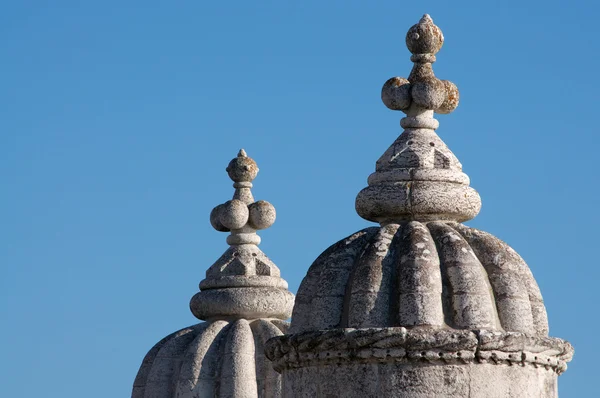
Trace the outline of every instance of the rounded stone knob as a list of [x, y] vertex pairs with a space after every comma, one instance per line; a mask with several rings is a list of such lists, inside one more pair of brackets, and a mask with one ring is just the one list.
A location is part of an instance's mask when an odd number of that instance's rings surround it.
[[410, 52], [414, 54], [436, 54], [442, 47], [444, 40], [443, 34], [440, 28], [436, 26], [431, 18], [428, 14], [425, 14], [418, 23], [412, 26], [407, 33], [406, 38], [406, 44]]
[[245, 151], [241, 149], [237, 157], [231, 160], [231, 161], [226, 169], [230, 178], [235, 182], [250, 182], [255, 179], [257, 175], [259, 170], [255, 161], [251, 158], [247, 156]]
[[459, 103], [459, 93], [458, 89], [456, 85], [450, 81], [446, 80], [441, 81], [444, 85], [446, 98], [444, 102], [436, 110], [437, 113], [442, 114], [448, 114], [455, 110]]
[[403, 110], [408, 109], [411, 103], [410, 88], [410, 83], [407, 79], [399, 77], [393, 77], [386, 81], [382, 88], [381, 97], [384, 104], [391, 110]]
[[426, 80], [418, 81], [411, 84], [411, 94], [413, 102], [423, 108], [427, 109], [436, 110], [443, 104], [446, 99], [446, 89], [444, 83], [434, 77]]
[[223, 226], [231, 230], [240, 229], [245, 226], [248, 220], [249, 216], [249, 211], [247, 205], [240, 200], [234, 199], [223, 204], [220, 213], [219, 220]]
[[229, 232], [229, 229], [222, 224], [220, 220], [221, 215], [223, 206], [223, 204], [220, 204], [213, 208], [210, 214], [210, 222], [214, 229], [221, 232]]
[[268, 202], [263, 200], [261, 200], [256, 202], [249, 205], [249, 225], [258, 230], [265, 229], [271, 226], [275, 222], [276, 216], [276, 212], [274, 206]]

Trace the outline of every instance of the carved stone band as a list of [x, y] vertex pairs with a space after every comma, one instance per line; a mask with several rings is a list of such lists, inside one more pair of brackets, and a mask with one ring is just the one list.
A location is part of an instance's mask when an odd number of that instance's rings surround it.
[[566, 341], [556, 338], [531, 336], [522, 333], [479, 330], [461, 330], [424, 328], [411, 330], [401, 327], [395, 328], [339, 329], [301, 333], [276, 337], [267, 342], [265, 351], [266, 355], [273, 363], [274, 368], [279, 372], [287, 368], [297, 368], [321, 364], [351, 362], [424, 362], [433, 364], [462, 363], [484, 363], [542, 367], [560, 374], [564, 372], [573, 354], [573, 347]]

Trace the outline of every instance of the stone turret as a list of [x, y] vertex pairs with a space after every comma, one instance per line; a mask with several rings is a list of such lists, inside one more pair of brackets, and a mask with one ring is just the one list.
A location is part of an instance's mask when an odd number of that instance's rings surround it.
[[190, 398], [207, 397], [276, 398], [281, 396], [281, 379], [264, 356], [264, 343], [269, 339], [283, 334], [288, 328], [287, 321], [293, 308], [294, 296], [287, 289], [287, 282], [281, 278], [279, 268], [257, 247], [261, 240], [255, 231], [270, 227], [275, 221], [275, 209], [268, 201], [255, 201], [251, 192], [252, 182], [259, 172], [256, 163], [242, 150], [230, 163], [226, 170], [234, 183], [235, 192], [233, 199], [215, 207], [210, 216], [211, 225], [219, 231], [230, 232], [226, 242], [231, 246], [206, 272], [206, 279], [200, 282], [200, 291], [191, 299], [190, 306], [192, 312], [198, 319], [207, 321], [178, 331], [166, 337], [154, 346], [145, 357], [134, 383], [132, 398]]
[[541, 294], [528, 266], [514, 250], [493, 235], [461, 224], [477, 215], [482, 203], [458, 160], [435, 132], [439, 125], [433, 113], [450, 113], [458, 106], [458, 88], [453, 83], [435, 78], [432, 65], [444, 41], [441, 31], [426, 14], [407, 34], [406, 41], [414, 65], [408, 79], [396, 77], [388, 80], [382, 88], [382, 100], [388, 108], [406, 113], [401, 122], [404, 131], [379, 159], [366, 187], [356, 197], [356, 210], [360, 216], [380, 225], [362, 230], [336, 243], [319, 256], [310, 268], [298, 291], [289, 334], [269, 340], [266, 353], [283, 377], [284, 397], [394, 397], [412, 398], [437, 397], [545, 397], [557, 397], [557, 376], [564, 372], [574, 350], [565, 340], [548, 337], [548, 322]]

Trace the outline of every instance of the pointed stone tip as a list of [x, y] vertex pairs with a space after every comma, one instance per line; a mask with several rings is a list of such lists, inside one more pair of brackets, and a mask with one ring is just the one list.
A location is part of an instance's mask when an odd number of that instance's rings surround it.
[[247, 157], [246, 151], [243, 148], [239, 150], [237, 157]]
[[429, 14], [424, 14], [419, 23], [433, 23], [433, 21]]

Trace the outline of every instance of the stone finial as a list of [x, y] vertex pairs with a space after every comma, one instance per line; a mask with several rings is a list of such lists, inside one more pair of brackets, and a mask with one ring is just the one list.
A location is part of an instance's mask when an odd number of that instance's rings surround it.
[[462, 165], [446, 145], [435, 132], [439, 125], [438, 121], [433, 117], [434, 113], [450, 113], [457, 107], [459, 99], [458, 89], [452, 82], [435, 78], [432, 66], [436, 59], [435, 55], [443, 46], [444, 36], [429, 15], [424, 15], [418, 23], [410, 28], [406, 37], [406, 45], [412, 54], [411, 59], [414, 65], [408, 79], [397, 77], [389, 79], [382, 88], [382, 100], [389, 109], [403, 111], [407, 116], [402, 119], [400, 124], [405, 130], [377, 162], [376, 171], [368, 179], [369, 186], [359, 193], [356, 200], [356, 209], [360, 217], [383, 224], [408, 220], [423, 221], [438, 220], [465, 221], [477, 216], [482, 203], [477, 192], [469, 186], [469, 177], [462, 172]]
[[232, 245], [249, 244], [259, 245], [261, 239], [254, 231], [268, 228], [275, 222], [276, 212], [274, 206], [266, 201], [255, 202], [251, 190], [252, 182], [257, 175], [259, 170], [255, 161], [247, 155], [242, 148], [236, 158], [232, 159], [226, 170], [229, 176], [234, 182], [235, 192], [231, 200], [215, 207], [210, 214], [211, 225], [218, 231], [231, 233], [226, 242]]
[[226, 170], [233, 183], [235, 191], [232, 199], [215, 207], [210, 214], [211, 225], [218, 231], [231, 233], [226, 239], [230, 247], [206, 272], [206, 278], [200, 284], [201, 291], [192, 298], [190, 305], [192, 312], [197, 318], [205, 320], [246, 318], [244, 319], [271, 318], [287, 319], [291, 314], [294, 297], [287, 289], [287, 282], [281, 278], [279, 269], [257, 246], [262, 241], [255, 231], [268, 228], [275, 222], [276, 214], [274, 206], [265, 200], [254, 201], [251, 189], [259, 170], [255, 161], [241, 149], [236, 157], [229, 164]]
[[436, 60], [435, 54], [441, 49], [444, 39], [442, 32], [433, 22], [430, 16], [425, 14], [420, 21], [409, 29], [406, 38], [406, 45], [412, 54], [411, 61], [415, 64], [408, 78], [394, 77], [386, 81], [382, 89], [382, 100], [389, 109], [404, 111], [409, 117], [402, 120], [402, 127], [407, 128], [411, 127], [418, 128], [438, 128], [437, 122], [431, 118], [420, 118], [416, 120], [410, 117], [429, 111], [444, 114], [450, 113], [458, 106], [459, 98], [458, 88], [451, 82], [446, 80], [439, 80], [434, 74], [432, 65]]

